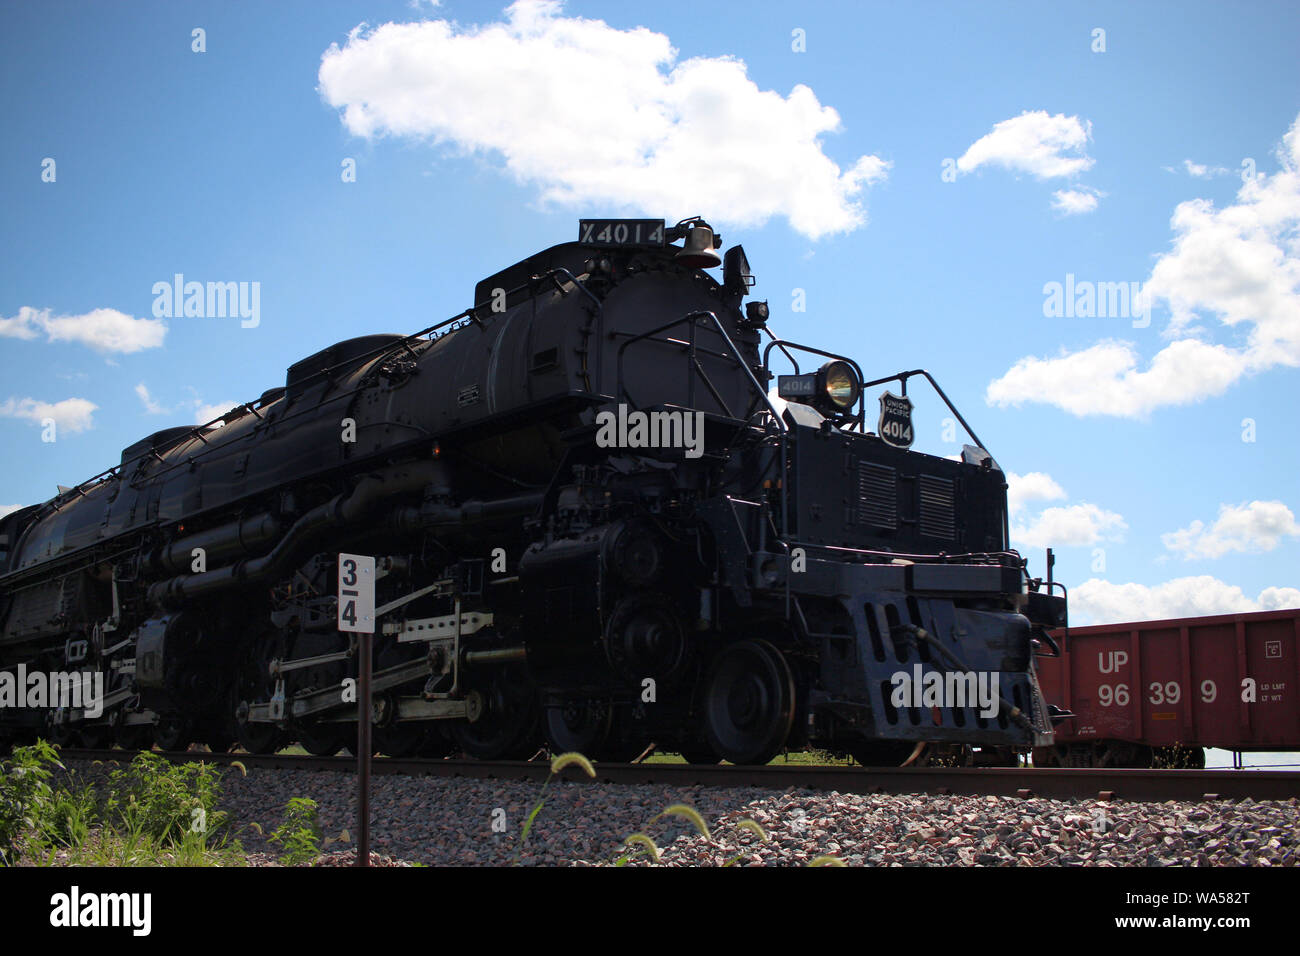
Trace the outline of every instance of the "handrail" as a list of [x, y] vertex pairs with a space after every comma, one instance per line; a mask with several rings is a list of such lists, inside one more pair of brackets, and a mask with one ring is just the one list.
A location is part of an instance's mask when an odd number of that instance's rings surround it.
[[902, 384], [903, 396], [906, 396], [907, 379], [913, 376], [920, 375], [924, 376], [957, 419], [974, 442], [976, 446], [987, 453], [992, 454], [974, 432], [928, 371], [921, 369], [915, 369], [910, 371], [902, 372], [869, 382], [864, 382], [863, 389], [893, 381], [898, 381]]
[[[924, 376], [977, 446], [992, 458], [992, 454], [969, 425], [929, 372], [923, 369], [916, 369], [902, 372], [863, 384], [863, 389], [888, 382], [897, 381], [901, 383], [903, 397], [907, 395], [907, 381], [910, 377], [918, 375]], [[1010, 547], [1009, 508], [1003, 507], [1003, 522], [1004, 544]]]
[[[782, 433], [788, 429], [766, 392], [758, 382], [751, 369], [744, 363], [736, 346], [715, 313], [709, 310], [699, 310], [630, 338], [619, 347], [617, 359], [617, 393], [620, 398], [632, 399], [624, 384], [623, 361], [625, 353], [631, 345], [689, 321], [692, 334], [688, 344], [688, 354], [697, 367], [694, 336], [695, 320], [707, 317], [727, 345], [734, 363], [743, 370], [756, 395], [760, 397], [771, 413]], [[693, 406], [693, 390], [687, 398]], [[689, 387], [693, 389], [693, 379]]]
[[[800, 366], [787, 349], [789, 347], [835, 360], [843, 361], [851, 365], [856, 372], [859, 382], [863, 380], [864, 375], [860, 366], [855, 360], [849, 357], [791, 341], [774, 338], [764, 349], [763, 358], [763, 369], [771, 378], [768, 365], [771, 349], [779, 347], [791, 362], [795, 370], [795, 374], [800, 374]], [[849, 424], [857, 424], [859, 431], [865, 431], [865, 385], [863, 385], [858, 398], [858, 411]]]
[[568, 278], [580, 292], [584, 294], [594, 305], [596, 312], [595, 358], [596, 364], [595, 372], [596, 388], [592, 389], [590, 376], [587, 376], [587, 386], [589, 390], [599, 392], [603, 382], [603, 339], [604, 321], [603, 302], [572, 274], [568, 269], [560, 267], [547, 272], [542, 278], [552, 278], [561, 275]]
[[[779, 482], [781, 507], [781, 535], [788, 533], [788, 511], [786, 470], [787, 464], [787, 440], [789, 428], [750, 368], [743, 359], [739, 350], [714, 312], [707, 310], [697, 310], [666, 324], [649, 330], [629, 339], [620, 346], [617, 355], [617, 395], [620, 400], [632, 398], [625, 388], [623, 372], [624, 356], [629, 346], [687, 322], [691, 332], [688, 344], [688, 353], [693, 369], [698, 370], [721, 405], [726, 409], [698, 362], [696, 357], [695, 330], [698, 319], [707, 318], [726, 344], [733, 361], [745, 374], [754, 392], [767, 407], [779, 431], [781, 474]], [[688, 382], [688, 405], [694, 407], [694, 370]]]
[[[770, 354], [773, 348], [780, 348], [794, 367], [795, 373], [799, 375], [799, 364], [786, 348], [788, 347], [851, 363], [857, 372], [861, 385], [858, 414], [855, 420], [861, 430], [865, 431], [865, 394], [867, 389], [888, 382], [897, 381], [901, 384], [902, 396], [907, 397], [907, 382], [909, 378], [919, 375], [926, 379], [978, 448], [992, 457], [992, 453], [977, 435], [930, 373], [922, 368], [905, 371], [871, 381], [864, 381], [860, 366], [850, 358], [793, 342], [774, 338], [765, 348], [763, 354], [763, 370], [770, 376], [768, 371]], [[1003, 508], [1004, 543], [1009, 546], [1010, 538], [1008, 510]]]

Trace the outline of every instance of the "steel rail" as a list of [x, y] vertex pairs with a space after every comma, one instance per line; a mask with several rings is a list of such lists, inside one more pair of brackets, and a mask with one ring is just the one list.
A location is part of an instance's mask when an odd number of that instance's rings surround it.
[[[746, 766], [650, 763], [630, 764], [596, 762], [594, 780], [577, 767], [566, 768], [559, 776], [577, 782], [725, 787], [755, 787], [778, 790], [793, 788], [860, 794], [940, 794], [1029, 798], [1118, 800], [1135, 802], [1228, 800], [1242, 798], [1280, 800], [1300, 798], [1300, 771], [1236, 770], [1178, 770], [1058, 768], [883, 768], [789, 765]], [[374, 774], [544, 781], [550, 773], [549, 761], [483, 761], [462, 759], [378, 758], [372, 764]], [[172, 762], [204, 762], [226, 765], [238, 762], [248, 769], [354, 772], [356, 759], [347, 756], [271, 755], [160, 752], [160, 756]], [[134, 751], [61, 749], [62, 759], [129, 762]]]

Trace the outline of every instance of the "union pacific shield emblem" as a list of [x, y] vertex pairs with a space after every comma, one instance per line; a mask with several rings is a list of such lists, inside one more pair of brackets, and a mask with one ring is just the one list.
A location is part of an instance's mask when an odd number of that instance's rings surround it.
[[878, 435], [887, 443], [893, 446], [906, 449], [913, 443], [913, 428], [911, 416], [914, 404], [905, 396], [896, 396], [887, 391], [879, 398], [881, 410], [878, 426]]

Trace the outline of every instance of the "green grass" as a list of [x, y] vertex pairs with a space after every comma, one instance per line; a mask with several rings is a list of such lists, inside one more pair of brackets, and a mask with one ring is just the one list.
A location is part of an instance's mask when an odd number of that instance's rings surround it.
[[[58, 748], [39, 740], [32, 746], [15, 748], [11, 756], [0, 761], [0, 864], [99, 866], [240, 866], [248, 864], [242, 844], [229, 831], [227, 814], [217, 809], [223, 775], [235, 769], [247, 773], [239, 761], [223, 766], [201, 760], [175, 764], [151, 750], [132, 754], [128, 763], [108, 762], [114, 768], [91, 785], [59, 760]], [[315, 800], [293, 797], [286, 806], [283, 821], [267, 839], [280, 848], [280, 862], [286, 865], [311, 864], [326, 845], [350, 838], [323, 839]], [[251, 822], [246, 828], [262, 833], [260, 825]]]
[[[837, 756], [826, 751], [814, 750], [812, 751], [792, 752], [780, 755], [769, 762], [768, 766], [785, 766], [798, 765], [821, 766], [858, 766], [852, 758]], [[656, 752], [645, 759], [643, 763], [670, 764], [686, 764], [687, 760], [678, 754], [672, 753]]]
[[197, 866], [238, 864], [244, 861], [243, 847], [226, 832], [227, 814], [216, 809], [222, 769], [204, 762], [173, 765], [154, 752], [138, 752], [127, 765], [112, 770], [97, 786], [84, 781], [60, 762], [56, 749], [42, 740], [31, 746], [15, 748], [11, 756], [0, 762], [0, 864], [123, 866]]

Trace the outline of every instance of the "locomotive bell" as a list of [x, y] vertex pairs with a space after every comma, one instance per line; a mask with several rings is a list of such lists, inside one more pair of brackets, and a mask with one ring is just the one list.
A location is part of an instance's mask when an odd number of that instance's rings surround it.
[[715, 251], [715, 241], [713, 229], [705, 223], [696, 223], [686, 234], [683, 247], [674, 257], [677, 263], [692, 268], [712, 268], [721, 264], [721, 259]]

